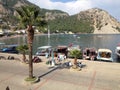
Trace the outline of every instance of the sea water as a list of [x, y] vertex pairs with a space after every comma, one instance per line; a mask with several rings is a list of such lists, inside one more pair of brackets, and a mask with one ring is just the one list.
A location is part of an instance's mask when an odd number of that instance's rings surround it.
[[[114, 61], [116, 57], [115, 56], [115, 49], [118, 43], [120, 43], [120, 35], [118, 34], [51, 34], [49, 38], [48, 37], [47, 35], [38, 35], [34, 37], [33, 48], [33, 54], [35, 54], [35, 51], [36, 53], [38, 47], [48, 45], [52, 45], [50, 46], [56, 47], [58, 45], [65, 45], [67, 46], [72, 43], [72, 44], [79, 45], [81, 45], [79, 46], [83, 49], [87, 47], [93, 47], [97, 49], [102, 48], [106, 48], [112, 50], [113, 54]], [[8, 44], [23, 44], [27, 43], [27, 40], [26, 36], [22, 36], [24, 37], [13, 38], [9, 38], [9, 36], [7, 39], [1, 40], [0, 41], [5, 43]]]

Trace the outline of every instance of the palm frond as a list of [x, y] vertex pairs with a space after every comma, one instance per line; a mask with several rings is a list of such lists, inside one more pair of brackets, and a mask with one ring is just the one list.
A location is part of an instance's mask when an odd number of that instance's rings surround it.
[[23, 12], [26, 17], [30, 17], [28, 6], [23, 6], [21, 7], [23, 11]]
[[34, 12], [34, 18], [36, 19], [37, 18], [39, 14], [39, 10], [36, 8]]
[[17, 13], [21, 16], [19, 17], [24, 17], [24, 16], [23, 12], [21, 8], [16, 8]]

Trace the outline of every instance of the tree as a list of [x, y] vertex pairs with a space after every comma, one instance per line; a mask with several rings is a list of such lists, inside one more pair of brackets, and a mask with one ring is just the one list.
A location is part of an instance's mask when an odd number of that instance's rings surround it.
[[19, 18], [21, 22], [19, 22], [26, 26], [28, 27], [26, 27], [27, 29], [26, 28], [27, 34], [27, 40], [29, 51], [29, 78], [33, 78], [33, 68], [32, 53], [33, 42], [34, 36], [34, 30], [33, 26], [37, 25], [36, 24], [36, 23], [41, 25], [38, 26], [42, 26], [46, 23], [44, 23], [44, 19], [41, 19], [43, 18], [39, 16], [39, 11], [38, 7], [33, 6], [29, 6], [25, 5], [27, 6], [21, 6], [20, 8], [16, 8], [17, 13], [19, 14]]
[[26, 45], [21, 45], [17, 47], [17, 50], [22, 53], [23, 57], [22, 59], [24, 63], [26, 59], [26, 51], [28, 50], [28, 46]]
[[77, 59], [81, 57], [82, 55], [81, 51], [76, 49], [72, 50], [71, 49], [70, 54], [73, 58], [74, 56], [74, 63], [76, 66], [77, 63]]

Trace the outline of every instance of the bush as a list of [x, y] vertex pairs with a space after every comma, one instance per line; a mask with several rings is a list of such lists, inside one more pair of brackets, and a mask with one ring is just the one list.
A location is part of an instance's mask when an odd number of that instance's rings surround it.
[[71, 50], [70, 52], [70, 56], [72, 56], [74, 58], [82, 58], [82, 52], [80, 50], [74, 49], [76, 50]]

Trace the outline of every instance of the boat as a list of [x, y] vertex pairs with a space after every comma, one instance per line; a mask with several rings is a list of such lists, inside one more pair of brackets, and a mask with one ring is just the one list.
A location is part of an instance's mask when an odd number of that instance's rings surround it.
[[97, 61], [98, 60], [111, 61], [113, 61], [112, 55], [112, 51], [109, 49], [98, 49], [97, 57]]
[[97, 57], [97, 50], [94, 48], [85, 48], [83, 51], [83, 59], [88, 60], [95, 60]]
[[39, 56], [45, 56], [47, 53], [49, 56], [52, 48], [52, 46], [40, 46], [42, 47], [38, 47], [37, 50], [36, 55]]
[[0, 52], [5, 53], [13, 53], [18, 54], [19, 53], [17, 49], [15, 49], [19, 46], [17, 44], [13, 44], [11, 45], [5, 45], [4, 48], [1, 49]]
[[117, 57], [117, 59], [120, 59], [120, 44], [118, 44], [115, 50], [115, 53]]
[[59, 45], [55, 48], [54, 52], [58, 58], [64, 60], [62, 59], [66, 59], [68, 51], [68, 47], [65, 45]]
[[68, 47], [65, 45], [59, 45], [57, 46], [55, 51], [60, 54], [65, 54], [67, 57]]

